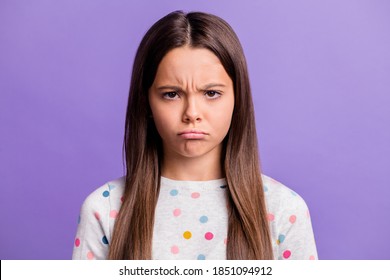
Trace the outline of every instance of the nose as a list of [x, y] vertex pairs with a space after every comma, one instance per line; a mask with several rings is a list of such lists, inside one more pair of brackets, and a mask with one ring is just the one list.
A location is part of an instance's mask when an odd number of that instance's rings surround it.
[[183, 122], [189, 123], [193, 122], [197, 122], [201, 121], [200, 107], [196, 100], [195, 96], [191, 96], [186, 99], [186, 101], [183, 114]]

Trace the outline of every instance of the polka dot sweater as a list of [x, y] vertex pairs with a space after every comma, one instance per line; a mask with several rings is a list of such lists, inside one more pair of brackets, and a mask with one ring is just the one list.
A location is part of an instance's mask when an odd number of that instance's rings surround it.
[[[225, 179], [206, 181], [176, 181], [161, 176], [161, 187], [155, 215], [155, 221], [152, 245], [152, 258], [156, 260], [181, 259], [195, 259], [199, 260], [216, 259], [226, 259], [227, 229], [227, 191]], [[266, 199], [267, 215], [271, 231], [273, 251], [275, 259], [286, 260], [296, 259], [305, 260], [312, 260], [317, 259], [317, 252], [308, 208], [305, 202], [299, 195], [282, 184], [267, 176], [262, 175], [265, 195]], [[73, 259], [106, 259], [107, 257], [116, 217], [120, 209], [123, 198], [125, 178], [122, 177], [107, 183], [90, 194], [83, 203], [79, 219], [76, 237], [74, 242]]]

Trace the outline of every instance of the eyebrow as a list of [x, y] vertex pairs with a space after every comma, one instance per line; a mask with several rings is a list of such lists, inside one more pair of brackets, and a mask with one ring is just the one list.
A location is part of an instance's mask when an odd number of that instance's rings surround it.
[[[202, 89], [197, 89], [200, 90], [205, 90], [209, 89], [213, 87], [226, 87], [226, 85], [224, 84], [214, 83], [210, 83], [203, 86]], [[180, 91], [183, 90], [179, 87], [177, 86], [165, 85], [163, 86], [157, 87], [158, 90], [167, 90], [167, 89]]]

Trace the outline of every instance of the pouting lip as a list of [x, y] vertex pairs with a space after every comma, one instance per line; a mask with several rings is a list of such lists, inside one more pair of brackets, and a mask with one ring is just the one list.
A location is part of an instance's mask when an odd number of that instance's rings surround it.
[[189, 134], [202, 134], [207, 135], [207, 133], [203, 131], [195, 129], [187, 129], [189, 130], [185, 130], [178, 133], [178, 135]]

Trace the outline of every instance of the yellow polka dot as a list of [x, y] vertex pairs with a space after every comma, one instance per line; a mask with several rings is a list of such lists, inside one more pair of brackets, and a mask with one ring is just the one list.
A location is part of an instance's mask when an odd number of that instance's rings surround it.
[[187, 231], [183, 233], [183, 237], [186, 239], [190, 239], [192, 237], [192, 233], [188, 231]]

